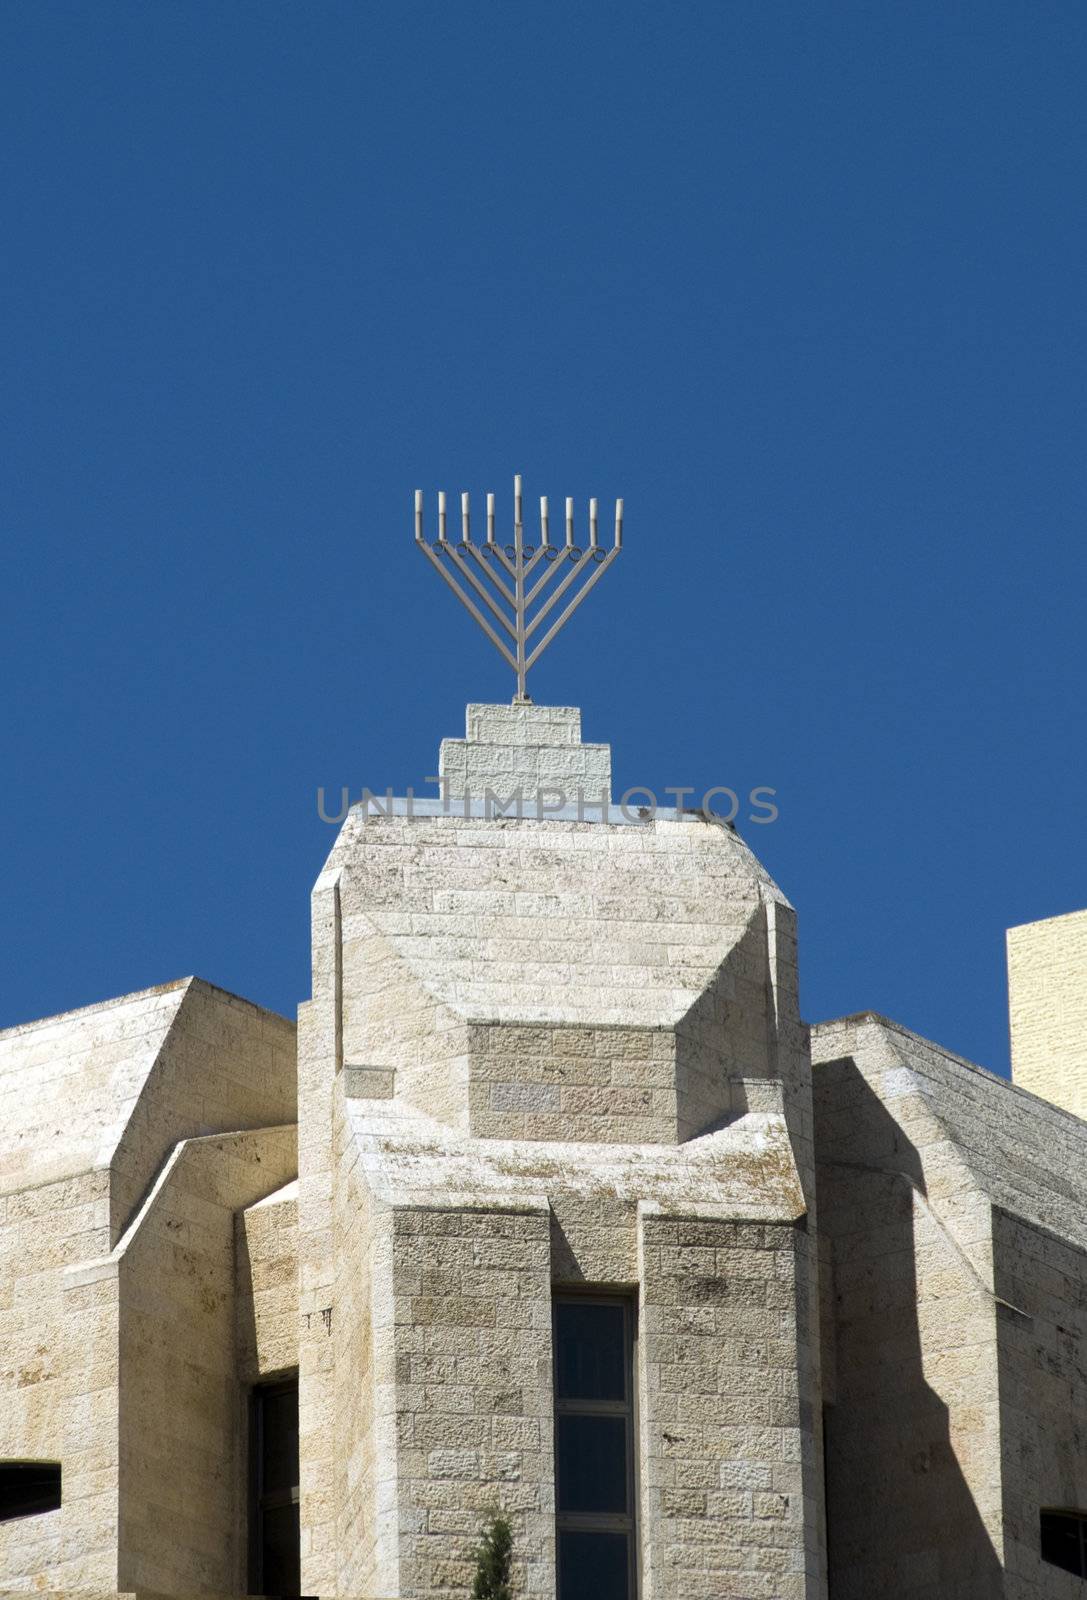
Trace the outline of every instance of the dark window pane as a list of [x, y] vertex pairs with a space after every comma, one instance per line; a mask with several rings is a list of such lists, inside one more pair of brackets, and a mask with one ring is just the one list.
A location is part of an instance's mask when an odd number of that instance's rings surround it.
[[298, 1388], [292, 1385], [289, 1389], [270, 1389], [262, 1395], [262, 1429], [263, 1451], [261, 1488], [264, 1493], [296, 1487], [299, 1482], [298, 1425]]
[[558, 1482], [558, 1508], [559, 1512], [625, 1514], [629, 1510], [627, 1497], [628, 1479], [627, 1466], [626, 1419], [622, 1417], [560, 1414], [557, 1418]]
[[556, 1312], [557, 1398], [620, 1401], [626, 1400], [625, 1365], [625, 1319], [623, 1306], [573, 1302], [558, 1302]]
[[61, 1503], [61, 1467], [59, 1463], [0, 1461], [0, 1521], [57, 1509]]
[[297, 1380], [258, 1386], [253, 1393], [253, 1481], [251, 1485], [250, 1560], [250, 1591], [269, 1596], [298, 1596], [300, 1586], [298, 1388]]
[[1044, 1511], [1041, 1515], [1041, 1555], [1045, 1561], [1076, 1575], [1085, 1577], [1083, 1558], [1083, 1546], [1081, 1534], [1081, 1522], [1087, 1519]]
[[559, 1575], [559, 1594], [562, 1600], [628, 1600], [630, 1592], [629, 1557], [629, 1539], [627, 1535], [607, 1532], [560, 1531], [558, 1537]]
[[265, 1595], [296, 1596], [300, 1590], [300, 1553], [299, 1507], [296, 1503], [267, 1509], [262, 1513], [263, 1535], [261, 1592]]

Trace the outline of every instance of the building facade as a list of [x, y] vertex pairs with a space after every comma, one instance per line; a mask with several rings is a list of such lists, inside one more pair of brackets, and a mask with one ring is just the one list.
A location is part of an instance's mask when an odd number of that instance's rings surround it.
[[[498, 1511], [512, 1521], [514, 1593], [554, 1600], [794, 1600], [1078, 1595], [1087, 1572], [1087, 1129], [1062, 1098], [1046, 1044], [1031, 1049], [1030, 1094], [871, 1014], [806, 1028], [799, 1014], [794, 911], [736, 832], [688, 813], [613, 807], [608, 746], [583, 744], [575, 709], [469, 706], [466, 739], [443, 742], [444, 802], [374, 801], [350, 810], [312, 895], [313, 988], [294, 1025], [194, 979], [0, 1033], [0, 1588], [15, 1591], [302, 1594], [401, 1600], [470, 1595], [480, 1532]], [[1045, 982], [1012, 1001], [1020, 1038], [1044, 1036]]]

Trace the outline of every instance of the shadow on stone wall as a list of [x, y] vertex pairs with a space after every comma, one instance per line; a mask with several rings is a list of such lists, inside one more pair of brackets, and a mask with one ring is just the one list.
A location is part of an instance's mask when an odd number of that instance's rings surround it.
[[[1005, 1594], [1002, 1567], [953, 1447], [950, 1409], [923, 1376], [913, 1188], [925, 1193], [924, 1171], [917, 1151], [868, 1085], [852, 1057], [818, 1065], [814, 1073], [820, 1226], [832, 1240], [835, 1353], [832, 1401], [825, 1412], [829, 1589], [831, 1600], [993, 1600]], [[944, 1287], [948, 1339], [929, 1341], [969, 1370], [968, 1346], [955, 1331], [965, 1320]], [[964, 1283], [960, 1298], [967, 1317], [976, 1317], [978, 1286]]]
[[675, 1025], [676, 1055], [677, 1136], [680, 1143], [718, 1129], [735, 1114], [731, 1083], [738, 1076], [767, 1080], [771, 1075], [767, 1012], [767, 939], [764, 906], [754, 907], [744, 930], [697, 999]]

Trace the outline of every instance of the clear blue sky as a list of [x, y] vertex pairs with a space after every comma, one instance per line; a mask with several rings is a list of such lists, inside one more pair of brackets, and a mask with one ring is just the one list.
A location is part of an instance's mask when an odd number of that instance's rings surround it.
[[192, 972], [288, 1013], [308, 992], [308, 892], [333, 838], [314, 810], [316, 786], [420, 786], [468, 700], [508, 700], [511, 675], [411, 547], [413, 488], [507, 492], [518, 470], [528, 494], [626, 496], [626, 552], [535, 674], [535, 699], [583, 706], [585, 737], [613, 742], [619, 784], [773, 785], [781, 820], [743, 830], [799, 909], [805, 1015], [877, 1009], [998, 1070], [1007, 1070], [1004, 927], [1087, 905], [1083, 835], [1087, 11], [1076, 3], [714, 4], [108, 3], [8, 2], [0, 20], [0, 138], [4, 154], [2, 303], [2, 1023], [61, 1010]]

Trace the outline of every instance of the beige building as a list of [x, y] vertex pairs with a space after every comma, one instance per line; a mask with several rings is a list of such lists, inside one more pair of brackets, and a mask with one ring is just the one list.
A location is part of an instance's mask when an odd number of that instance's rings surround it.
[[1083, 1118], [1087, 1117], [1087, 909], [1009, 929], [1007, 939], [1013, 1076], [1018, 1083]]
[[442, 744], [447, 801], [358, 805], [348, 815], [313, 892], [313, 990], [295, 1025], [193, 979], [0, 1033], [0, 1589], [15, 1591], [302, 1594], [419, 1600], [470, 1595], [479, 1532], [499, 1507], [514, 1524], [514, 1593], [548, 1600], [969, 1600], [1080, 1595], [1087, 1572], [1087, 1137], [1082, 1111], [1084, 920], [1014, 930], [1009, 943], [1017, 1088], [870, 1014], [808, 1029], [799, 1018], [794, 912], [738, 834], [694, 814], [555, 805], [554, 790], [598, 796], [610, 783], [608, 746], [583, 744], [574, 709], [470, 706], [466, 739]]

